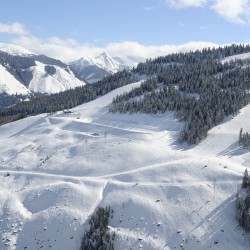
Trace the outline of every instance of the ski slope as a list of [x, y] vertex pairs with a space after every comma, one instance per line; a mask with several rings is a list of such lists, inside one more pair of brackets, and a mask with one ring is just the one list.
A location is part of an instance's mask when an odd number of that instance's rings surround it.
[[[0, 230], [2, 238], [0, 249], [79, 249], [82, 237], [88, 225], [88, 218], [98, 206], [110, 205], [114, 210], [114, 216], [110, 222], [111, 230], [116, 232], [115, 249], [145, 249], [149, 250], [174, 249], [249, 249], [250, 237], [239, 228], [235, 216], [235, 194], [241, 180], [243, 171], [250, 165], [250, 153], [239, 147], [237, 142], [240, 128], [250, 132], [250, 106], [244, 107], [237, 116], [228, 118], [220, 125], [209, 131], [208, 138], [195, 147], [177, 144], [178, 133], [184, 124], [176, 120], [171, 112], [156, 115], [134, 114], [113, 114], [108, 112], [108, 106], [116, 95], [140, 85], [140, 81], [115, 90], [100, 98], [72, 109], [73, 113], [44, 114], [23, 119], [0, 127], [1, 146], [0, 151]], [[6, 176], [7, 171], [10, 175]]]

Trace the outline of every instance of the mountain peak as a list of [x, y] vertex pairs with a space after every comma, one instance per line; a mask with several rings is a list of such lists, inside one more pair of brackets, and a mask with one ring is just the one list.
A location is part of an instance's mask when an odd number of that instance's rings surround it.
[[110, 57], [106, 52], [101, 53], [99, 56], [95, 57], [97, 58], [108, 58], [112, 59], [111, 55]]
[[79, 65], [81, 67], [85, 67], [95, 64], [95, 59], [94, 57], [86, 56], [85, 57], [81, 57], [81, 58], [75, 61], [70, 63], [70, 65]]
[[117, 72], [119, 67], [119, 62], [114, 59], [106, 54], [107, 53], [102, 53], [100, 56], [96, 57], [97, 63], [99, 65], [103, 68], [105, 68], [107, 70], [112, 72], [113, 73]]
[[89, 82], [93, 82], [99, 80], [100, 80], [100, 76], [104, 76], [110, 74], [115, 73], [124, 69], [128, 69], [131, 67], [127, 65], [126, 65], [122, 59], [112, 57], [105, 52], [104, 52], [99, 55], [95, 57], [87, 56], [82, 57], [79, 59], [75, 61], [70, 63], [72, 69], [80, 76], [84, 79], [88, 79]]

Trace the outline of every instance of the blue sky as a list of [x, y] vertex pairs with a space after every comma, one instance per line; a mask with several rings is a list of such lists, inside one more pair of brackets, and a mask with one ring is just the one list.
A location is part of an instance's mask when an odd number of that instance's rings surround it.
[[[249, 13], [250, 7], [250, 0], [123, 0], [45, 0], [41, 1], [27, 0], [23, 1], [17, 0], [9, 0], [1, 2], [0, 31], [0, 42], [18, 44], [37, 53], [45, 53], [65, 60], [74, 58], [81, 53], [97, 54], [105, 49], [113, 55], [117, 53], [126, 54], [136, 56], [136, 49], [139, 57], [154, 56], [166, 51], [165, 53], [192, 48], [196, 45], [198, 49], [206, 44], [217, 44], [221, 45], [235, 42], [248, 43], [250, 39]], [[58, 55], [61, 49], [62, 56]]]

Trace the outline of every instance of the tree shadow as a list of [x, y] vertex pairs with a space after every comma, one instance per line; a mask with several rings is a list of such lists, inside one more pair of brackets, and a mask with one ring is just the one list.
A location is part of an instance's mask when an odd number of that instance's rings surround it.
[[194, 148], [197, 145], [193, 145], [186, 143], [188, 142], [179, 142], [179, 132], [181, 131], [179, 131], [174, 134], [173, 134], [171, 139], [170, 146], [173, 150], [182, 151], [187, 151]]
[[10, 136], [10, 138], [17, 137], [24, 134], [24, 133], [29, 131], [30, 132], [32, 128], [33, 128], [45, 122], [45, 117], [42, 117], [40, 118], [34, 122], [32, 123], [28, 126], [21, 130]]
[[245, 153], [248, 152], [248, 151], [240, 146], [239, 146], [238, 142], [233, 142], [235, 143], [230, 144], [227, 148], [219, 153], [218, 152], [218, 156], [229, 156], [231, 159], [231, 157], [240, 155]]
[[[234, 242], [237, 239], [239, 239], [239, 234], [242, 234], [238, 225], [236, 218], [236, 213], [235, 204], [236, 196], [232, 195], [213, 210], [203, 219], [200, 222], [191, 232], [193, 235], [197, 232], [201, 231], [205, 232], [199, 239], [201, 243], [204, 247], [208, 245], [212, 246], [213, 245], [222, 244], [230, 246], [230, 242]], [[241, 245], [247, 244], [244, 238], [246, 236], [242, 236], [242, 240]], [[213, 198], [212, 200], [209, 202], [213, 202]]]

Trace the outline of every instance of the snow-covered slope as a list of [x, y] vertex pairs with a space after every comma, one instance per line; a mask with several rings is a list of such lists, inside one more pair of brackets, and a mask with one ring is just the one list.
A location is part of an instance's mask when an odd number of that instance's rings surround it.
[[9, 54], [16, 56], [28, 56], [33, 55], [35, 54], [30, 51], [26, 49], [16, 45], [3, 43], [0, 43], [0, 51], [3, 51]]
[[30, 83], [28, 89], [34, 91], [34, 92], [47, 93], [55, 93], [80, 86], [82, 86], [83, 82], [74, 76], [73, 72], [69, 69], [68, 70], [68, 71], [58, 66], [53, 66], [55, 69], [55, 73], [52, 75], [48, 74], [45, 70], [45, 64], [36, 61], [36, 66], [29, 68], [32, 73], [33, 77]]
[[221, 62], [224, 63], [236, 60], [241, 60], [239, 59], [243, 60], [248, 59], [250, 58], [250, 53], [242, 53], [244, 54], [240, 54], [232, 56], [225, 57], [222, 61], [221, 59]]
[[76, 61], [70, 63], [70, 65], [78, 65], [80, 68], [80, 66], [83, 68], [88, 66], [95, 65], [102, 69], [103, 69], [110, 73], [115, 73], [119, 71], [124, 69], [129, 68], [129, 66], [124, 64], [122, 60], [118, 58], [115, 59], [111, 57], [105, 53], [102, 53], [102, 54], [96, 57], [93, 57], [89, 56], [83, 57]]
[[92, 57], [88, 56], [84, 57], [81, 58], [76, 61], [70, 63], [71, 68], [83, 79], [85, 79], [90, 83], [92, 83], [99, 80], [105, 76], [122, 70], [131, 68], [131, 65], [126, 64], [122, 59], [118, 58], [113, 58], [106, 54], [107, 53], [102, 53], [102, 54], [96, 57]]
[[[149, 250], [174, 249], [249, 249], [249, 236], [240, 229], [235, 218], [235, 193], [242, 177], [242, 173], [250, 163], [250, 153], [239, 147], [237, 141], [240, 128], [250, 132], [250, 106], [245, 107], [236, 117], [232, 117], [210, 131], [207, 139], [194, 148], [176, 143], [177, 134], [184, 124], [175, 120], [172, 112], [158, 115], [144, 115], [140, 114], [122, 115], [108, 113], [108, 107], [114, 96], [138, 86], [140, 81], [115, 90], [93, 101], [74, 108], [70, 114], [61, 112], [52, 115], [44, 114], [27, 118], [0, 127], [0, 136], [3, 147], [0, 148], [0, 225], [2, 237], [0, 249], [79, 249], [83, 234], [88, 225], [88, 218], [98, 206], [110, 205], [114, 210], [114, 216], [111, 220], [110, 228], [116, 232], [115, 249], [145, 249]], [[11, 176], [5, 176], [8, 171]]]
[[96, 61], [97, 65], [106, 70], [112, 73], [115, 73], [124, 69], [129, 68], [129, 66], [123, 64], [119, 61], [109, 56], [105, 53], [103, 53], [94, 59], [96, 59]]
[[25, 94], [23, 95], [30, 93], [30, 91], [22, 84], [10, 73], [6, 70], [6, 68], [1, 65], [0, 66], [0, 93], [6, 92], [6, 93], [10, 94], [14, 94], [18, 93], [21, 94]]
[[30, 81], [28, 86], [15, 78], [4, 66], [0, 65], [0, 93], [5, 92], [8, 94], [22, 94], [24, 95], [30, 93], [31, 91], [35, 92], [44, 93], [49, 93], [49, 94], [67, 90], [73, 88], [84, 85], [85, 83], [77, 78], [76, 78], [74, 74], [69, 68], [67, 69], [57, 66], [51, 66], [56, 69], [54, 74], [48, 74], [45, 69], [46, 65], [42, 63], [36, 61], [36, 66], [33, 66], [25, 70], [31, 73], [32, 77]]

